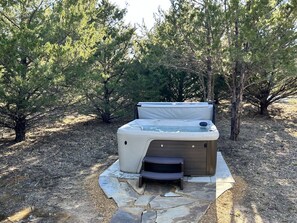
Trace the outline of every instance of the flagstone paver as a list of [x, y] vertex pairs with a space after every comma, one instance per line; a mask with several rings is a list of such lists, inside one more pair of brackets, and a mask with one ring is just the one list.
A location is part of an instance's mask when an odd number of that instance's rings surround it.
[[122, 173], [119, 169], [119, 165], [118, 160], [99, 176], [99, 184], [102, 189], [108, 198], [111, 198], [115, 201], [119, 208], [111, 219], [111, 223], [133, 222], [150, 223], [156, 222], [165, 223], [185, 223], [198, 222], [206, 211], [210, 204], [224, 192], [232, 187], [235, 182], [220, 152], [218, 152], [217, 159], [217, 166], [216, 175], [212, 177], [184, 177], [184, 188], [182, 191], [175, 183], [153, 182], [145, 183], [142, 188], [138, 188], [138, 180], [139, 174]]
[[111, 223], [137, 223], [141, 222], [141, 215], [143, 211], [143, 209], [141, 208], [130, 207], [128, 208], [119, 208], [113, 216], [110, 222]]
[[105, 176], [118, 178], [127, 179], [138, 179], [139, 175], [140, 174], [135, 174], [127, 173], [120, 171], [119, 160], [116, 161], [99, 176]]
[[117, 203], [118, 207], [128, 207], [132, 205], [135, 201], [136, 200], [137, 200], [139, 195], [129, 186], [127, 182], [120, 182], [120, 186], [121, 188], [117, 193], [113, 194], [113, 197], [112, 197], [116, 203]]
[[126, 181], [130, 184], [130, 185], [137, 193], [142, 195], [143, 194], [144, 194], [145, 187], [145, 183], [140, 189], [138, 186], [138, 179], [130, 179]]
[[155, 223], [156, 221], [157, 215], [157, 211], [152, 210], [148, 210], [147, 212], [147, 210], [143, 212], [142, 215], [141, 223]]
[[140, 196], [135, 202], [134, 205], [137, 206], [147, 206], [154, 197], [155, 196], [149, 195], [144, 195]]
[[189, 207], [185, 206], [178, 206], [180, 207], [168, 208], [170, 209], [161, 210], [157, 211], [157, 217], [156, 222], [159, 223], [165, 223], [163, 222], [170, 223], [175, 223], [182, 220], [186, 220], [186, 218], [190, 213]]
[[99, 179], [99, 184], [101, 188], [104, 192], [108, 198], [112, 198], [114, 194], [118, 193], [119, 190], [121, 190], [120, 185], [120, 184], [117, 178], [105, 176], [100, 176]]
[[188, 182], [184, 182], [184, 190], [177, 189], [176, 192], [176, 193], [181, 194], [185, 196], [189, 196], [194, 198], [198, 200], [202, 200], [211, 201], [215, 200], [216, 196], [216, 184], [214, 183], [198, 183]]
[[223, 157], [221, 153], [218, 152], [217, 159], [217, 164], [216, 173], [214, 176], [210, 177], [211, 181], [211, 182], [218, 183], [235, 183], [235, 182]]
[[191, 198], [185, 197], [162, 197], [159, 195], [150, 202], [150, 204], [151, 208], [156, 210], [163, 209], [173, 208], [179, 206], [190, 204], [195, 202], [196, 200]]

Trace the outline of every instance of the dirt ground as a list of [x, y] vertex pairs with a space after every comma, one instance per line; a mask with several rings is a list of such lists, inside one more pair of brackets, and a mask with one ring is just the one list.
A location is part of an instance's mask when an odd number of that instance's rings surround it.
[[[76, 115], [72, 115], [54, 123], [47, 123], [30, 131], [25, 142], [15, 144], [12, 142], [13, 134], [5, 129], [0, 131], [0, 222], [7, 222], [108, 222], [116, 209], [114, 202], [106, 197], [98, 186], [98, 177], [101, 172], [117, 159], [116, 130], [125, 122], [117, 122], [109, 125], [103, 124], [91, 117]], [[220, 132], [220, 138], [218, 142], [218, 148], [223, 154], [236, 181], [234, 188], [226, 192], [212, 204], [201, 221], [203, 223], [220, 222], [224, 223], [239, 222], [297, 222], [297, 197], [296, 193], [297, 173], [297, 99], [292, 99], [287, 103], [280, 103], [273, 106], [271, 118], [264, 118], [255, 114], [249, 106], [245, 106], [241, 132], [239, 141], [233, 142], [228, 139], [230, 128], [228, 110], [228, 105], [224, 104], [220, 106], [216, 124]]]
[[[240, 140], [236, 142], [228, 141], [229, 127], [227, 112], [222, 112], [216, 125], [220, 132], [220, 138], [218, 144], [218, 149], [222, 152], [227, 163], [235, 179], [236, 183], [234, 188], [224, 193], [209, 209], [201, 221], [203, 223], [208, 223], [219, 222], [223, 223], [230, 222], [251, 222], [260, 223], [271, 222], [276, 223], [285, 222], [292, 223], [297, 222], [297, 133], [297, 99], [292, 99], [287, 103], [279, 103], [274, 105], [271, 109], [272, 118], [265, 118], [255, 114], [248, 105], [245, 107], [240, 136]], [[228, 109], [221, 107], [221, 111]]]

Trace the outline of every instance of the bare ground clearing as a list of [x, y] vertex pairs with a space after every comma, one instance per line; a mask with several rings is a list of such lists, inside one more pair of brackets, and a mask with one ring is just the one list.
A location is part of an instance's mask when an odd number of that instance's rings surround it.
[[[0, 222], [16, 221], [23, 218], [20, 222], [108, 222], [116, 209], [114, 202], [106, 198], [97, 183], [99, 174], [117, 158], [116, 135], [116, 130], [124, 122], [119, 122], [108, 125], [103, 124], [89, 117], [76, 115], [68, 116], [59, 122], [44, 125], [29, 132], [28, 138], [24, 143], [12, 144], [13, 134], [2, 129], [2, 138], [0, 142]], [[245, 113], [242, 123], [242, 131], [238, 143], [228, 140], [229, 132], [228, 105], [221, 105], [217, 125], [221, 135], [218, 144], [218, 148], [223, 154], [236, 180], [235, 188], [224, 193], [209, 209], [201, 222], [205, 223], [218, 222], [297, 222], [297, 197], [296, 193], [297, 177], [297, 100], [290, 100], [289, 103], [276, 104], [273, 108], [273, 117], [269, 119], [253, 115], [249, 107], [245, 108]]]

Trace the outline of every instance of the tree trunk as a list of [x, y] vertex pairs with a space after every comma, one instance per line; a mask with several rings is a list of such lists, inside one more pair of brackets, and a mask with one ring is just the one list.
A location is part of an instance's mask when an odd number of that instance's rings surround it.
[[241, 63], [238, 61], [236, 61], [232, 79], [233, 79], [232, 93], [231, 112], [231, 128], [230, 139], [236, 141], [238, 138], [240, 132], [241, 116], [241, 107], [243, 95], [244, 83], [244, 73]]
[[236, 141], [238, 138], [240, 132], [241, 112], [241, 102], [238, 97], [234, 96], [236, 97], [232, 97], [231, 112], [231, 128], [230, 139]]
[[213, 83], [212, 66], [212, 61], [210, 56], [208, 56], [207, 59], [206, 64], [207, 62], [207, 99], [208, 101], [212, 101], [214, 100], [213, 91], [214, 93], [213, 88]]
[[104, 82], [104, 88], [103, 107], [104, 105], [103, 111], [101, 115], [102, 121], [106, 123], [110, 123], [111, 121], [110, 103], [110, 94], [107, 84], [107, 82]]
[[178, 82], [179, 80], [178, 85], [178, 90], [177, 101], [182, 102], [184, 101], [184, 88], [185, 90], [184, 83], [185, 76], [183, 73], [179, 75]]
[[206, 9], [205, 13], [206, 15], [206, 19], [205, 26], [206, 30], [207, 56], [206, 60], [207, 74], [207, 100], [209, 101], [213, 101], [214, 99], [214, 92], [213, 87], [214, 89], [213, 80], [212, 59], [211, 54], [212, 41], [211, 36], [211, 28], [209, 14], [209, 10], [208, 8], [209, 6], [207, 2], [205, 7]]
[[111, 121], [111, 116], [109, 112], [104, 112], [101, 114], [101, 118], [104, 123], [110, 123]]
[[[232, 74], [232, 87], [231, 118], [231, 126], [230, 139], [236, 141], [238, 138], [240, 132], [241, 116], [241, 106], [243, 95], [244, 84], [245, 76], [242, 62], [237, 58], [236, 57], [234, 70]], [[239, 29], [238, 18], [236, 18], [235, 23], [235, 48], [239, 50]]]
[[15, 128], [14, 126], [15, 134], [15, 142], [20, 142], [25, 140], [26, 128], [27, 127], [26, 124], [26, 118], [22, 116], [22, 117], [17, 119], [16, 121], [15, 119]]
[[260, 114], [264, 116], [269, 116], [268, 108], [269, 104], [266, 102], [260, 102]]
[[264, 116], [269, 116], [268, 109], [269, 103], [269, 99], [268, 101], [269, 96], [271, 93], [271, 83], [269, 83], [269, 86], [265, 88], [265, 87], [260, 90], [260, 95], [259, 99], [260, 103], [259, 102], [260, 108], [260, 114]]

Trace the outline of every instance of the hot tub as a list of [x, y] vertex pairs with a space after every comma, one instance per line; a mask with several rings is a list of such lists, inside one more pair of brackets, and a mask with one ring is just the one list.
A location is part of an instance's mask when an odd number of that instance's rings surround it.
[[[175, 157], [180, 157], [184, 158], [184, 174], [190, 176], [214, 175], [216, 167], [216, 151], [217, 149], [216, 142], [219, 136], [219, 133], [216, 127], [210, 119], [179, 119], [175, 118], [166, 119], [143, 118], [137, 119], [126, 124], [119, 128], [117, 132], [120, 171], [134, 173], [139, 173], [141, 168], [143, 157], [148, 156]], [[207, 122], [207, 127], [200, 127], [200, 122]], [[170, 113], [176, 116], [174, 112], [171, 111]], [[212, 115], [208, 114], [208, 117], [212, 117]], [[199, 118], [202, 117], [200, 113]], [[185, 112], [183, 112], [184, 117]]]

